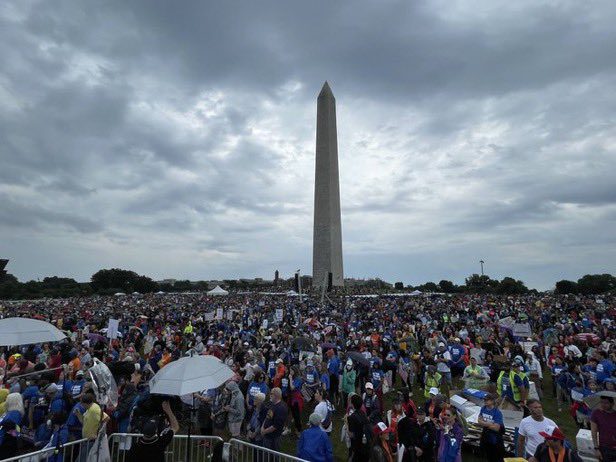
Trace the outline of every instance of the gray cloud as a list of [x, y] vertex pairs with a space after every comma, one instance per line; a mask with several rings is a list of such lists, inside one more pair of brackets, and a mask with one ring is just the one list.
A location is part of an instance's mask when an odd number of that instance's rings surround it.
[[[494, 276], [512, 275], [544, 289], [556, 280], [589, 272], [615, 272], [616, 187], [612, 177], [616, 167], [615, 92], [616, 5], [606, 0], [588, 6], [577, 2], [407, 2], [392, 0], [371, 4], [319, 1], [288, 4], [277, 2], [204, 3], [151, 1], [92, 3], [63, 1], [4, 2], [0, 11], [0, 140], [0, 236], [13, 270], [21, 279], [61, 273], [85, 279], [101, 265], [125, 266], [156, 277], [174, 276], [196, 278], [269, 275], [276, 266], [284, 272], [310, 267], [315, 99], [323, 80], [330, 79], [337, 97], [345, 264], [348, 275], [382, 277], [413, 282], [444, 278], [461, 281], [482, 257]], [[45, 265], [33, 261], [33, 249], [46, 258]]]

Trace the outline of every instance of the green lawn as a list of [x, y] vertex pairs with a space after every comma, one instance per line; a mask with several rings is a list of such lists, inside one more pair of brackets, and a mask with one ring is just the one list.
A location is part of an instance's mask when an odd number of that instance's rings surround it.
[[[544, 397], [542, 401], [544, 409], [545, 415], [555, 421], [563, 431], [571, 443], [575, 445], [575, 439], [578, 429], [576, 424], [568, 412], [568, 407], [564, 406], [562, 412], [558, 413], [556, 400], [552, 397], [551, 386], [551, 375], [547, 372], [544, 379]], [[336, 411], [334, 421], [334, 428], [332, 432], [332, 440], [334, 451], [334, 457], [336, 461], [347, 461], [347, 448], [340, 440], [340, 435], [342, 424], [343, 409], [339, 408]], [[283, 438], [282, 445], [282, 451], [292, 455], [296, 455], [297, 438], [293, 435], [289, 435]], [[481, 456], [475, 454], [465, 449], [463, 455], [464, 461], [477, 462], [484, 460]], [[413, 397], [417, 405], [423, 405], [424, 400], [422, 391], [416, 387], [413, 391]], [[314, 408], [314, 403], [311, 403], [304, 407], [302, 418], [303, 422], [307, 422], [310, 414]], [[390, 392], [385, 398], [385, 410], [391, 409], [391, 403], [394, 393]]]

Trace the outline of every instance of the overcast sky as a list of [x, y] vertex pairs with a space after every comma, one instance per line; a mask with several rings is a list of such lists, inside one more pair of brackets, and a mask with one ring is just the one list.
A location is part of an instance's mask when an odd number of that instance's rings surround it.
[[311, 273], [316, 99], [324, 80], [329, 81], [337, 100], [339, 155], [345, 277], [374, 277], [414, 284], [444, 278], [460, 283], [485, 260], [486, 272], [493, 277], [513, 276], [543, 290], [562, 278], [576, 279], [587, 273], [616, 272], [616, 3], [612, 1], [389, 1], [106, 1], [0, 1], [0, 257], [12, 259], [7, 269], [22, 280], [60, 274], [85, 281], [101, 267], [122, 267], [156, 278], [209, 279], [259, 276], [271, 278], [275, 269], [288, 278], [296, 268]]

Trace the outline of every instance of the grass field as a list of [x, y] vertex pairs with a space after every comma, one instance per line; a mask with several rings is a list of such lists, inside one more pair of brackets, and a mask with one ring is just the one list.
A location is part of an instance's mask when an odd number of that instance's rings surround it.
[[[562, 412], [558, 412], [556, 400], [552, 396], [551, 390], [552, 385], [551, 380], [551, 376], [549, 373], [544, 375], [544, 397], [542, 400], [545, 415], [555, 421], [563, 431], [571, 443], [575, 445], [575, 439], [578, 429], [576, 424], [564, 406]], [[342, 424], [343, 409], [337, 408], [334, 419], [334, 428], [332, 432], [332, 440], [334, 451], [334, 460], [343, 462], [347, 460], [347, 448], [340, 440], [340, 435]], [[293, 434], [283, 437], [282, 446], [283, 452], [296, 456], [297, 439]], [[474, 454], [468, 449], [463, 449], [463, 460], [471, 462], [486, 460], [480, 455]], [[423, 391], [416, 387], [413, 391], [413, 397], [417, 405], [424, 405]], [[302, 418], [303, 422], [307, 423], [310, 414], [314, 408], [314, 403], [311, 403], [304, 407]], [[385, 410], [391, 409], [391, 403], [394, 393], [390, 392], [385, 398]]]

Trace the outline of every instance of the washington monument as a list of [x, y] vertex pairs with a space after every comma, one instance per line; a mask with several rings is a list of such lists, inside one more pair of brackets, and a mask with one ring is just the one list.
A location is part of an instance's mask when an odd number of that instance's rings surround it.
[[340, 199], [337, 139], [335, 99], [329, 84], [325, 82], [319, 95], [317, 101], [316, 158], [313, 247], [313, 286], [318, 287], [329, 286], [330, 273], [332, 286], [344, 286], [342, 251]]

